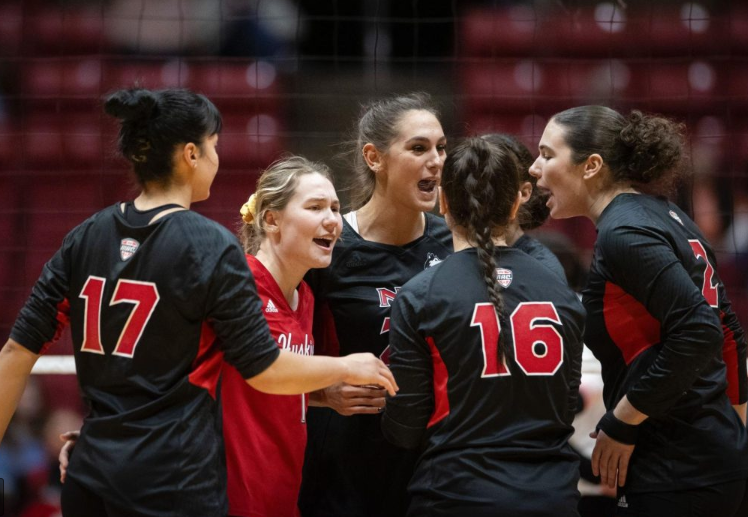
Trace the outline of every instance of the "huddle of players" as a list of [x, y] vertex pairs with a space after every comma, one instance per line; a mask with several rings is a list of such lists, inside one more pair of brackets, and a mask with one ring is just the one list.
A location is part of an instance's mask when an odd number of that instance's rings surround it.
[[[260, 236], [244, 248], [258, 289], [226, 231], [184, 208], [205, 197], [217, 169], [210, 152], [221, 123], [208, 99], [183, 92], [192, 111], [209, 112], [202, 134], [169, 138], [183, 143], [168, 163], [186, 197], [108, 208], [74, 230], [46, 267], [0, 358], [0, 372], [16, 373], [7, 356], [42, 351], [66, 318], [71, 318], [80, 383], [92, 407], [68, 469], [79, 490], [68, 496], [70, 516], [96, 495], [105, 515], [223, 515], [220, 439], [215, 398], [222, 346], [226, 363], [222, 389], [231, 515], [278, 515], [296, 515], [295, 491], [302, 515], [577, 515], [577, 456], [567, 444], [577, 403], [583, 338], [602, 362], [607, 413], [598, 425], [593, 467], [606, 484], [621, 486], [620, 515], [657, 515], [697, 500], [721, 515], [744, 515], [748, 502], [748, 438], [745, 431], [746, 343], [715, 270], [714, 255], [698, 229], [675, 205], [643, 191], [678, 172], [682, 128], [664, 119], [588, 105], [555, 115], [544, 132], [536, 162], [515, 140], [498, 135], [463, 140], [446, 154], [446, 138], [428, 97], [417, 94], [386, 99], [367, 106], [359, 122], [353, 211], [340, 218], [333, 188], [321, 165], [292, 159], [270, 167], [257, 186], [284, 168], [290, 180], [273, 188], [289, 197], [274, 208], [251, 198], [242, 213]], [[543, 224], [549, 210], [553, 217], [588, 216], [598, 226], [598, 242], [583, 307], [563, 279], [563, 270], [553, 255], [521, 230]], [[137, 171], [152, 144], [137, 135], [169, 132], [151, 127], [159, 116], [176, 110], [165, 91], [143, 96], [122, 119], [121, 149]], [[298, 205], [321, 215], [306, 262], [283, 247], [293, 232], [293, 201], [303, 191], [291, 169], [326, 177], [316, 184], [322, 206]], [[342, 366], [335, 360], [313, 363], [278, 353], [279, 329], [292, 320], [307, 337], [312, 318], [316, 352], [358, 359]], [[280, 496], [271, 491], [282, 482], [260, 466], [283, 465], [288, 478]], [[303, 477], [299, 479], [304, 430], [309, 430]], [[387, 359], [400, 391], [379, 361], [359, 351]], [[127, 238], [138, 244], [132, 256], [119, 255]], [[261, 394], [310, 393], [308, 414], [305, 398]], [[110, 307], [134, 303], [131, 317]], [[139, 177], [144, 188], [165, 179]], [[118, 329], [103, 342], [95, 332]], [[277, 365], [291, 359], [295, 375]], [[431, 215], [437, 199], [444, 219]], [[88, 254], [93, 245], [112, 256]], [[150, 343], [168, 347], [146, 352]]]

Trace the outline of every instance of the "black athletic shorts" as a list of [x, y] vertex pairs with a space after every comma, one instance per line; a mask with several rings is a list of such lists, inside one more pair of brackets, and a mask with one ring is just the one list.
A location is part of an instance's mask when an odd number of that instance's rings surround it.
[[616, 517], [661, 517], [665, 516], [690, 517], [748, 517], [748, 480], [744, 479], [693, 489], [669, 492], [635, 493], [626, 493], [625, 489], [619, 489], [616, 513]]

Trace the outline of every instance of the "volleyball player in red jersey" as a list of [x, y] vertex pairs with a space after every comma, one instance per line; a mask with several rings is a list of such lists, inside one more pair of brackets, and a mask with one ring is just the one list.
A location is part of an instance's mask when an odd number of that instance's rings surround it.
[[679, 174], [683, 142], [682, 127], [668, 120], [634, 111], [628, 117], [604, 106], [583, 106], [555, 114], [547, 125], [539, 145], [540, 154], [530, 170], [538, 179], [538, 186], [551, 192], [548, 204], [553, 218], [585, 216], [595, 223], [598, 234], [588, 281], [582, 293], [587, 315], [584, 341], [601, 363], [607, 412], [598, 424], [592, 460], [593, 471], [600, 474], [603, 483], [619, 487], [617, 516], [654, 516], [671, 515], [742, 517], [748, 514], [748, 437], [744, 423], [748, 393], [745, 334], [732, 309], [716, 269], [715, 254], [697, 226], [682, 210], [661, 195]]
[[[343, 229], [338, 200], [327, 166], [298, 157], [291, 157], [271, 165], [258, 180], [256, 191], [242, 208], [243, 225], [240, 236], [271, 333], [280, 348], [302, 355], [314, 355], [314, 341], [312, 330], [314, 300], [311, 289], [302, 279], [309, 269], [329, 266], [333, 248]], [[225, 363], [222, 369], [222, 403], [228, 479], [229, 515], [240, 517], [294, 517], [300, 515], [297, 504], [307, 438], [306, 425], [307, 395], [275, 395], [263, 393], [248, 385], [236, 369]]]
[[[433, 105], [426, 94], [410, 94], [378, 100], [365, 107], [358, 123], [358, 134], [354, 152], [356, 177], [359, 181], [351, 191], [353, 211], [344, 215], [343, 234], [334, 251], [331, 265], [325, 269], [312, 270], [306, 278], [315, 295], [315, 344], [318, 352], [341, 356], [364, 351], [387, 358], [390, 305], [402, 285], [418, 273], [445, 259], [452, 250], [450, 234], [442, 218], [430, 213], [436, 202], [436, 190], [445, 156], [446, 138]], [[404, 515], [408, 505], [406, 488], [418, 454], [390, 444], [381, 436], [379, 411], [384, 404], [384, 390], [347, 385], [337, 385], [312, 395], [310, 403], [327, 407], [309, 407], [308, 424], [309, 435], [299, 506], [304, 517], [360, 517], [369, 516], [396, 517]]]
[[0, 438], [4, 434], [35, 361], [70, 322], [78, 377], [89, 411], [70, 462], [62, 499], [63, 514], [70, 517], [195, 515], [223, 517], [227, 514], [224, 458], [216, 391], [222, 356], [255, 388], [271, 393], [299, 394], [340, 382], [383, 385], [394, 392], [395, 386], [385, 365], [370, 355], [339, 359], [303, 356], [280, 350], [270, 334], [245, 256], [234, 236], [224, 228], [188, 209], [192, 203], [206, 199], [218, 168], [217, 140], [221, 125], [220, 113], [206, 97], [184, 90], [153, 91], [139, 89], [118, 91], [107, 98], [104, 110], [122, 121], [119, 143], [123, 155], [132, 165], [142, 191], [135, 200], [105, 208], [68, 233], [56, 255], [45, 266], [0, 355]]
[[582, 338], [584, 311], [574, 292], [547, 266], [506, 242], [511, 220], [515, 217], [522, 199], [517, 164], [511, 153], [478, 138], [469, 138], [454, 147], [445, 161], [440, 190], [440, 209], [452, 231], [455, 254], [406, 283], [393, 303], [390, 338], [392, 370], [401, 388], [396, 397], [388, 398], [381, 424], [386, 437], [395, 444], [420, 450], [420, 457], [409, 486], [412, 499], [408, 516], [577, 516], [578, 457], [569, 445], [581, 374]]

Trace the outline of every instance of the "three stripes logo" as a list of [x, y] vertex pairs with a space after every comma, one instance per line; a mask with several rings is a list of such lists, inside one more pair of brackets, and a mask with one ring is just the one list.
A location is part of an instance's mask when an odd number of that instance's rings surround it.
[[629, 505], [628, 505], [625, 494], [618, 500], [617, 506], [623, 508], [628, 508]]
[[265, 311], [267, 313], [275, 313], [279, 312], [277, 308], [271, 299], [269, 299]]

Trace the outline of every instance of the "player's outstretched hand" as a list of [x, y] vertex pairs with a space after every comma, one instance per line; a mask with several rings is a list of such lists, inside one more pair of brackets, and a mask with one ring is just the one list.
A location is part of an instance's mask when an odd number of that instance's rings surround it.
[[59, 435], [60, 440], [64, 442], [58, 457], [60, 473], [60, 479], [61, 483], [65, 483], [66, 474], [71, 452], [74, 447], [76, 442], [80, 435], [80, 431], [69, 431]]
[[385, 392], [384, 388], [377, 386], [354, 386], [344, 383], [340, 383], [331, 386], [321, 391], [321, 403], [325, 406], [330, 407], [340, 414], [345, 416], [349, 416], [357, 414], [377, 414], [383, 410], [385, 403]]
[[370, 353], [359, 353], [348, 355], [340, 358], [345, 361], [348, 370], [348, 374], [344, 382], [353, 385], [373, 385], [383, 387], [391, 396], [395, 396], [398, 389], [399, 389], [391, 372], [383, 362]]
[[625, 484], [629, 461], [636, 445], [628, 445], [617, 441], [608, 436], [604, 431], [599, 430], [596, 432], [590, 433], [590, 437], [596, 439], [596, 444], [593, 451], [591, 460], [593, 475], [601, 477], [601, 484], [615, 489], [616, 483], [616, 472], [617, 476], [618, 486], [623, 487]]

